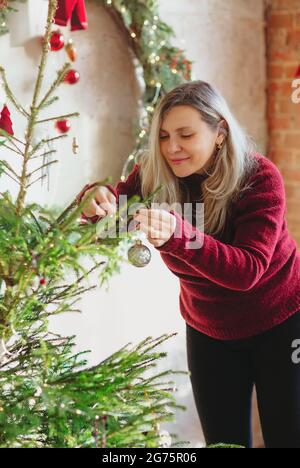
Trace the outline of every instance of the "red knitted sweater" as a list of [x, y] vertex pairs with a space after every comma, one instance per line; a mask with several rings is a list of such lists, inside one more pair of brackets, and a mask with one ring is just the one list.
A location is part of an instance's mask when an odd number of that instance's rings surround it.
[[[260, 167], [250, 179], [251, 189], [244, 192], [235, 205], [230, 218], [230, 226], [224, 238], [218, 239], [199, 230], [172, 210], [177, 220], [176, 231], [166, 243], [157, 249], [166, 265], [180, 279], [180, 310], [183, 317], [190, 326], [214, 338], [222, 340], [243, 339], [263, 332], [283, 322], [300, 309], [300, 254], [297, 250], [297, 244], [289, 235], [285, 218], [286, 208], [284, 183], [280, 171], [270, 160], [255, 152]], [[119, 182], [116, 187], [108, 186], [116, 195], [125, 194], [129, 197], [135, 194], [140, 194], [139, 183], [139, 166], [137, 163], [125, 182]], [[203, 176], [187, 177], [192, 190], [201, 183]], [[188, 241], [195, 238], [195, 233], [200, 241], [202, 248], [192, 249], [188, 248]]]

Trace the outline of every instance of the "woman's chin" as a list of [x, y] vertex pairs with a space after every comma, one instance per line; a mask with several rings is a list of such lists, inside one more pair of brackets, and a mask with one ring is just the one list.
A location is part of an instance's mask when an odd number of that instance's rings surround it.
[[190, 167], [173, 167], [172, 169], [174, 174], [178, 177], [183, 178], [183, 177], [187, 177], [193, 174], [194, 172], [194, 170]]

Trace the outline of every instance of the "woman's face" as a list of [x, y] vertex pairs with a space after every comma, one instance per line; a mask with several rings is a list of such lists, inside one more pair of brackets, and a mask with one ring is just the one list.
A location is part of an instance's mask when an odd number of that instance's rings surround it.
[[201, 174], [210, 166], [212, 158], [214, 154], [218, 135], [218, 131], [213, 132], [207, 124], [202, 119], [198, 111], [189, 105], [175, 106], [168, 112], [162, 122], [160, 133], [160, 145], [161, 153], [174, 173], [178, 177], [186, 177], [194, 173]]

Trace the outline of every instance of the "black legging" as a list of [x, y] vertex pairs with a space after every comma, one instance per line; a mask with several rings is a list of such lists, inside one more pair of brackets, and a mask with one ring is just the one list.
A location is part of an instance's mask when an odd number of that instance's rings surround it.
[[251, 406], [253, 386], [256, 386], [259, 411], [266, 448], [300, 448], [300, 363], [294, 363], [292, 357], [298, 349], [292, 347], [294, 340], [300, 340], [300, 310], [283, 323], [264, 333], [247, 339], [226, 341], [216, 340], [186, 325], [187, 357], [194, 397], [207, 445], [219, 443], [232, 443], [252, 448], [251, 423]]

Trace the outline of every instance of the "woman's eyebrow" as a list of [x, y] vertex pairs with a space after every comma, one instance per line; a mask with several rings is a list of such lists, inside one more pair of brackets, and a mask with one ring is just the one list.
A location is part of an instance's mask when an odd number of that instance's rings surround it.
[[[176, 132], [181, 131], [187, 129], [191, 129], [191, 127], [185, 126], [183, 127], [178, 128], [175, 130]], [[161, 128], [160, 131], [168, 133], [167, 132], [167, 131]]]

